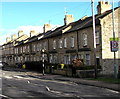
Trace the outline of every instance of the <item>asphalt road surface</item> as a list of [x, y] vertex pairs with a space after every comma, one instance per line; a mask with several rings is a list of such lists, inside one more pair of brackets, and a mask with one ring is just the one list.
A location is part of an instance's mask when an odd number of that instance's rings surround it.
[[[41, 73], [29, 71], [18, 69], [6, 69], [2, 71], [2, 74], [0, 78], [2, 78], [2, 92], [0, 93], [0, 97], [7, 99], [43, 99], [41, 98], [49, 99], [60, 98], [67, 99], [71, 98], [71, 99], [75, 98], [74, 99], [78, 98], [79, 99], [98, 99], [117, 99], [119, 97], [119, 92], [103, 88], [92, 86], [85, 85], [73, 83], [73, 82], [64, 81], [60, 81], [50, 78], [52, 79], [44, 79], [44, 78]], [[50, 75], [46, 75], [44, 76], [48, 76]]]

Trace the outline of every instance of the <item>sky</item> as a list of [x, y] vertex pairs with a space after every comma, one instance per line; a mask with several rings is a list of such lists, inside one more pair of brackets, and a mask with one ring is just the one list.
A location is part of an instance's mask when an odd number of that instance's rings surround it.
[[[52, 27], [63, 25], [64, 23], [64, 19], [65, 13], [70, 14], [72, 14], [74, 18], [74, 21], [76, 21], [83, 17], [87, 15], [87, 16], [91, 16], [92, 15], [91, 8], [91, 2], [32, 2], [14, 2], [16, 0], [13, 0], [13, 2], [4, 2], [0, 2], [0, 22], [2, 22], [2, 24], [0, 24], [0, 38], [1, 40], [0, 45], [4, 43], [5, 43], [6, 37], [10, 36], [13, 34], [17, 34], [18, 30], [22, 30], [27, 34], [29, 35], [30, 30], [35, 30], [42, 33], [43, 25], [46, 23], [52, 24], [54, 26]], [[95, 2], [95, 14], [97, 13], [96, 8], [96, 7], [98, 3], [99, 2]], [[118, 2], [114, 2], [116, 8], [118, 6]]]

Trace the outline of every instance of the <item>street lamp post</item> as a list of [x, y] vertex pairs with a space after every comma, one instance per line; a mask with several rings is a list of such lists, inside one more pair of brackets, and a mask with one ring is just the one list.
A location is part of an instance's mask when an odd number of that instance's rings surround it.
[[[113, 39], [115, 42], [115, 30], [114, 27], [115, 29], [114, 18], [114, 0], [112, 0], [112, 18], [113, 30]], [[115, 78], [117, 78], [117, 74], [116, 65], [116, 52], [114, 50], [114, 74]]]
[[94, 56], [95, 68], [94, 67], [95, 73], [95, 78], [97, 78], [97, 69], [96, 56], [96, 41], [95, 28], [95, 21], [94, 8], [94, 0], [91, 0], [92, 7], [92, 11], [93, 23], [93, 35], [94, 43], [93, 41], [94, 45], [94, 49], [93, 47], [94, 52]]
[[43, 71], [42, 72], [44, 77], [45, 72], [44, 69], [45, 66], [44, 63], [44, 55], [45, 57], [44, 53], [45, 51], [46, 50], [42, 49], [42, 61]]

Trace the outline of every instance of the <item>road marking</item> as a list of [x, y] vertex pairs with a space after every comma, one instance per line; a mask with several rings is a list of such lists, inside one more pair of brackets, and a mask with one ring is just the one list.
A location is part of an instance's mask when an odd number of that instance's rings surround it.
[[50, 91], [50, 89], [47, 85], [46, 87], [47, 91]]
[[13, 77], [18, 78], [22, 78], [24, 77], [18, 76], [14, 76]]
[[13, 77], [7, 76], [3, 76], [6, 78], [11, 79]]
[[112, 90], [110, 89], [106, 89], [108, 90], [115, 93], [120, 93], [119, 91]]
[[5, 95], [0, 94], [0, 96], [6, 98], [11, 99], [13, 99]]
[[29, 83], [30, 83], [30, 81], [26, 81]]

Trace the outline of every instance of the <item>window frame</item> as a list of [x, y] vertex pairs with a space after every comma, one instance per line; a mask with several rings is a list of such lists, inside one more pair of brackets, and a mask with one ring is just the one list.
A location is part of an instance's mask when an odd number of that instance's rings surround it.
[[53, 49], [56, 49], [56, 40], [53, 40]]
[[96, 45], [100, 44], [100, 32], [98, 31], [96, 31], [95, 34]]
[[75, 39], [72, 35], [70, 38], [71, 42], [70, 40], [71, 44], [71, 48], [74, 48], [75, 46]]
[[64, 41], [64, 48], [67, 48], [67, 38], [65, 36]]
[[63, 42], [61, 38], [59, 41], [59, 48], [62, 48], [63, 44]]
[[88, 41], [87, 43], [88, 40], [88, 37], [86, 33], [84, 33], [83, 36], [83, 46], [87, 46], [88, 45]]

